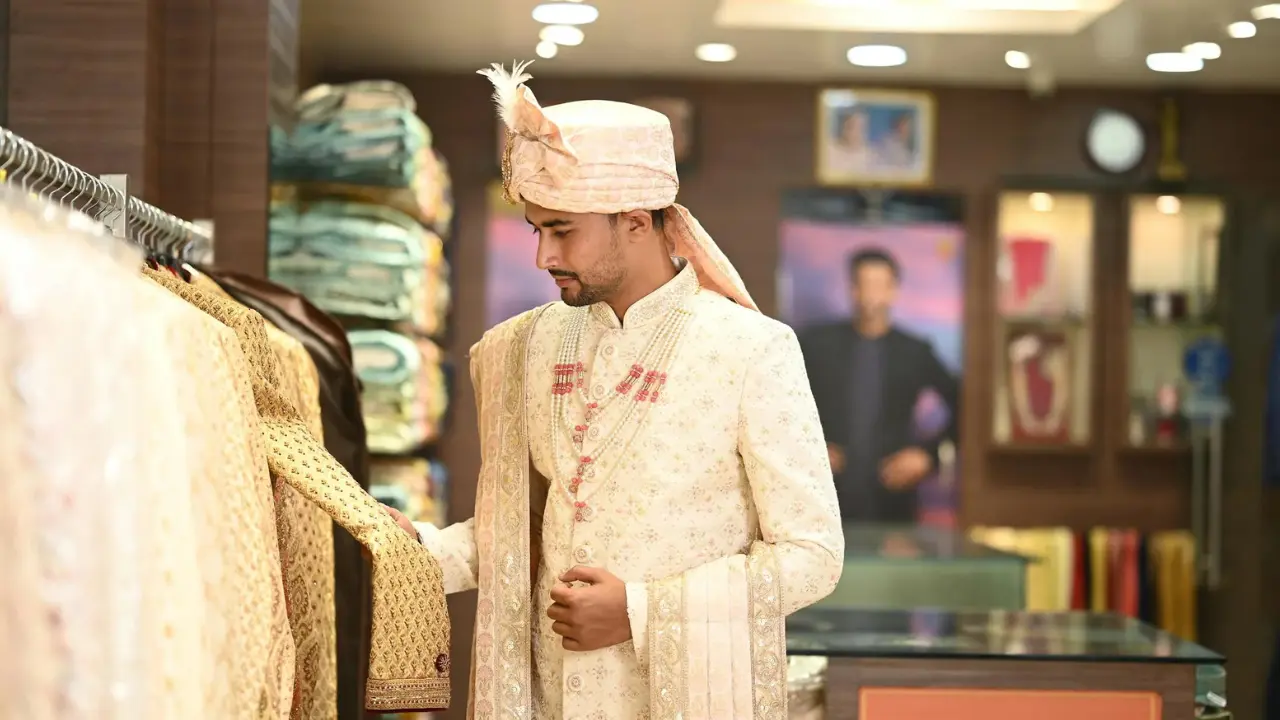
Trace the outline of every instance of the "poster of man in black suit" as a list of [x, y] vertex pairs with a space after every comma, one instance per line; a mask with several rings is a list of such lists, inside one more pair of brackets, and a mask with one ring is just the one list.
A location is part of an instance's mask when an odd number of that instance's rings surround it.
[[[829, 450], [843, 517], [848, 521], [900, 524], [918, 521], [918, 485], [940, 467], [939, 448], [945, 443], [955, 444], [960, 387], [956, 376], [943, 364], [931, 342], [895, 324], [894, 314], [905, 270], [887, 249], [871, 247], [854, 252], [847, 261], [847, 279], [853, 316], [805, 328], [800, 333], [801, 344]], [[941, 431], [922, 439], [916, 425], [916, 409], [923, 394], [935, 392], [947, 409]]]

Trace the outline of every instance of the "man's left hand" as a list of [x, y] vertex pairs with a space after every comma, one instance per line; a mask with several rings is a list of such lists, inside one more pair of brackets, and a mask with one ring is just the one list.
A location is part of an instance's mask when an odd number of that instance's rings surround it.
[[915, 447], [904, 449], [885, 459], [881, 464], [881, 475], [884, 485], [888, 488], [894, 490], [903, 490], [913, 487], [927, 476], [934, 466], [931, 457], [925, 450]]
[[[627, 612], [626, 585], [618, 578], [604, 569], [578, 565], [562, 575], [550, 593], [553, 603], [546, 614], [554, 621], [552, 629], [563, 638], [562, 645], [567, 651], [591, 651], [613, 646], [631, 639], [631, 630]], [[573, 586], [574, 582], [586, 584], [582, 586]]]

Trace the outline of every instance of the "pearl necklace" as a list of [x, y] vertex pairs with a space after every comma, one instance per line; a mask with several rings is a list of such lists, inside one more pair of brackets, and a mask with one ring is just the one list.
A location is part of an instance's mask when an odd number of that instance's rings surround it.
[[[573, 452], [579, 456], [576, 469], [566, 489], [570, 496], [576, 496], [583, 481], [595, 477], [594, 465], [598, 459], [619, 448], [623, 456], [629, 448], [646, 410], [657, 402], [667, 379], [666, 371], [693, 313], [682, 306], [670, 311], [625, 377], [613, 389], [613, 393], [599, 401], [591, 401], [585, 390], [585, 366], [581, 359], [582, 343], [588, 318], [588, 308], [581, 308], [570, 321], [560, 345], [553, 386], [551, 442], [552, 457], [559, 458], [562, 444], [567, 437]], [[593, 457], [583, 454], [583, 443], [591, 425], [614, 400], [628, 396], [633, 401], [626, 404], [622, 416], [596, 448]], [[584, 402], [583, 423], [575, 423], [570, 416], [571, 404], [568, 400], [570, 395], [576, 395]], [[585, 503], [574, 502], [580, 514]], [[640, 386], [636, 393], [631, 393], [639, 380]]]

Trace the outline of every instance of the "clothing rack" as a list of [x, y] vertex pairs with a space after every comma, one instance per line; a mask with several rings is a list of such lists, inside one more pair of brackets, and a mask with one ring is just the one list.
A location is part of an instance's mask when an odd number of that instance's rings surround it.
[[114, 234], [150, 250], [162, 251], [180, 258], [211, 262], [213, 249], [213, 229], [211, 221], [186, 221], [130, 195], [126, 175], [107, 175], [96, 177], [47, 151], [6, 128], [0, 127], [0, 180], [58, 203], [86, 212], [110, 227]]

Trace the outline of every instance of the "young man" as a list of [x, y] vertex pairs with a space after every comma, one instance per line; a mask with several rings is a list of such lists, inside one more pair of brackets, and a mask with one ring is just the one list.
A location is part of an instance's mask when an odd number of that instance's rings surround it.
[[[942, 440], [955, 441], [959, 395], [958, 381], [944, 366], [929, 343], [906, 332], [894, 324], [893, 313], [902, 272], [895, 258], [884, 250], [872, 249], [853, 254], [849, 262], [850, 294], [854, 317], [804, 331], [801, 342], [829, 446], [842, 513], [847, 521], [907, 524], [917, 521], [917, 484], [938, 466], [938, 447]], [[948, 411], [948, 424], [938, 437], [925, 442], [914, 436], [914, 412], [921, 394], [930, 388], [940, 395]]]
[[476, 718], [786, 718], [785, 616], [829, 594], [842, 572], [843, 539], [828, 457], [797, 341], [790, 329], [758, 312], [734, 268], [684, 207], [674, 204], [678, 186], [669, 122], [660, 113], [623, 103], [588, 101], [541, 108], [527, 87], [523, 64], [508, 73], [497, 65], [488, 71], [509, 137], [503, 178], [508, 199], [523, 204], [540, 266], [560, 288], [562, 301], [525, 313], [491, 330], [470, 352], [483, 454], [474, 519], [442, 530], [396, 518], [440, 559], [447, 592], [479, 588], [470, 708]]

